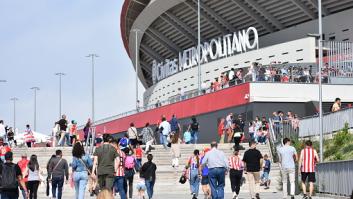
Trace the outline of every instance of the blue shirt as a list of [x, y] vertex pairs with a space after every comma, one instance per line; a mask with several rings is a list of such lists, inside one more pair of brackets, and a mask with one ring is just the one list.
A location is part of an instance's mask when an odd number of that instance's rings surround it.
[[83, 156], [82, 156], [81, 160], [75, 157], [73, 157], [72, 163], [71, 165], [74, 171], [78, 172], [85, 171], [93, 166], [93, 162], [91, 158], [87, 155]]
[[191, 140], [191, 133], [188, 131], [187, 130], [184, 134], [184, 138], [185, 142], [190, 142]]
[[267, 160], [265, 160], [264, 172], [265, 172], [269, 173], [271, 169], [271, 162], [268, 158]]
[[170, 122], [171, 127], [171, 131], [175, 131], [174, 132], [178, 130], [179, 128], [178, 123], [178, 119], [175, 117], [173, 117]]
[[[208, 176], [208, 167], [206, 166], [204, 166], [202, 170], [202, 176]], [[202, 164], [202, 162], [204, 158], [204, 156], [203, 156], [200, 161]]]

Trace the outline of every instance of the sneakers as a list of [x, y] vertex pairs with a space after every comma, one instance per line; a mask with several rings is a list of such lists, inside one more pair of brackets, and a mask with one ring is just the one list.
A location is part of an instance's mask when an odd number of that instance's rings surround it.
[[309, 199], [309, 197], [305, 194], [304, 194], [302, 199]]
[[196, 194], [195, 193], [191, 194], [193, 195], [192, 199], [197, 199]]
[[238, 197], [236, 193], [234, 191], [233, 194], [233, 198], [231, 199], [238, 199]]
[[293, 196], [291, 196], [291, 199], [295, 199], [295, 197]]
[[260, 199], [259, 193], [256, 193], [255, 197], [257, 198], [255, 199]]

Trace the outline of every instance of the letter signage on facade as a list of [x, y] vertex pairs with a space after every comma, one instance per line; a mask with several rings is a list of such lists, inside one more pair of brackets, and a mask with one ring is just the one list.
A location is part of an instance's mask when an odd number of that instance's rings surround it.
[[[179, 52], [179, 59], [167, 59], [163, 62], [159, 63], [155, 60], [153, 61], [152, 66], [152, 74], [153, 84], [154, 84], [161, 80], [181, 71], [185, 70], [198, 65], [199, 55], [200, 58], [200, 64], [207, 63], [210, 61], [244, 52], [254, 49], [259, 47], [258, 40], [258, 33], [255, 27], [250, 27], [246, 30], [243, 30], [232, 34], [228, 34], [221, 37], [215, 38], [212, 39], [208, 42], [201, 43], [200, 48], [200, 56], [197, 47], [192, 47], [183, 51], [184, 52]], [[250, 41], [251, 34], [253, 37], [252, 41]]]

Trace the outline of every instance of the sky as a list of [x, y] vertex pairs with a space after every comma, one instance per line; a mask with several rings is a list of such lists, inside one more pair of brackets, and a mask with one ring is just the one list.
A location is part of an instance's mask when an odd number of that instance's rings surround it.
[[[91, 60], [85, 56], [93, 52], [100, 56], [96, 59], [95, 72], [95, 116], [96, 120], [111, 116], [134, 109], [135, 105], [135, 71], [122, 43], [120, 28], [120, 16], [123, 0], [62, 0], [58, 1], [48, 0], [38, 0], [34, 1], [22, 0], [0, 0], [0, 80], [7, 80], [6, 84], [0, 82], [0, 120], [4, 120], [5, 124], [13, 127], [13, 102], [9, 99], [15, 96], [19, 99], [16, 104], [16, 127], [23, 133], [26, 124], [34, 125], [34, 91], [29, 88], [36, 86], [40, 88], [37, 94], [37, 131], [48, 135], [59, 117], [59, 78], [53, 74], [60, 72], [66, 73], [62, 80], [62, 113], [66, 114], [69, 120], [75, 119], [79, 124], [84, 124], [91, 115]], [[139, 83], [140, 99], [144, 90], [143, 86]]]

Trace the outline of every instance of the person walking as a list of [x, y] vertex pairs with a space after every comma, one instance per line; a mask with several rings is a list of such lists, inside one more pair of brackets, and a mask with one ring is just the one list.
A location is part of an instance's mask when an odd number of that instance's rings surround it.
[[172, 162], [172, 167], [174, 168], [179, 166], [179, 158], [181, 157], [181, 153], [180, 146], [181, 141], [178, 136], [174, 134], [173, 136], [172, 134], [171, 142], [171, 146]]
[[[316, 181], [315, 175], [315, 171], [316, 163], [319, 162], [319, 158], [317, 152], [312, 146], [312, 142], [309, 140], [305, 142], [305, 147], [301, 152], [299, 160], [299, 172], [301, 172], [302, 187], [303, 193], [303, 199], [311, 199], [314, 189], [314, 184]], [[309, 195], [307, 195], [307, 190], [306, 183], [307, 179], [309, 183]]]
[[[199, 171], [201, 174], [201, 184], [205, 199], [210, 199], [211, 197], [211, 190], [210, 190], [208, 174], [209, 171], [207, 166], [201, 167], [201, 166], [199, 167], [200, 171]], [[209, 148], [205, 148], [203, 151], [203, 154], [200, 160], [200, 164], [202, 162], [207, 152], [211, 151], [210, 150]]]
[[208, 174], [211, 191], [212, 199], [224, 199], [225, 176], [228, 170], [229, 166], [228, 160], [223, 151], [217, 149], [218, 145], [216, 141], [211, 142], [211, 150], [207, 153], [203, 159], [202, 163], [202, 167], [203, 169], [206, 165], [209, 169], [209, 173]]
[[258, 199], [260, 198], [259, 193], [260, 173], [261, 168], [263, 164], [263, 157], [259, 150], [256, 149], [256, 142], [254, 141], [250, 141], [249, 143], [250, 149], [247, 150], [244, 154], [243, 160], [244, 164], [245, 172], [249, 185], [250, 195], [252, 199], [254, 198]]
[[26, 127], [25, 133], [24, 135], [26, 144], [28, 148], [31, 148], [35, 140], [34, 138], [33, 131], [31, 129], [29, 124], [27, 124]]
[[146, 123], [145, 127], [143, 128], [141, 133], [142, 137], [142, 140], [145, 145], [145, 149], [144, 151], [146, 154], [150, 152], [152, 144], [153, 144], [154, 140], [154, 133], [149, 123]]
[[156, 172], [157, 168], [156, 164], [152, 162], [153, 158], [153, 156], [152, 154], [148, 154], [147, 157], [148, 162], [144, 163], [141, 169], [140, 174], [145, 178], [145, 182], [149, 199], [152, 199], [154, 186], [156, 179]]
[[240, 156], [240, 154], [239, 150], [234, 150], [233, 154], [229, 159], [230, 172], [229, 174], [231, 185], [231, 187], [233, 195], [233, 199], [238, 199], [241, 184], [243, 175], [244, 165]]
[[217, 131], [218, 129], [218, 134], [220, 139], [219, 143], [223, 144], [224, 142], [226, 130], [225, 125], [225, 120], [226, 119], [222, 118], [219, 123], [218, 127]]
[[108, 134], [104, 134], [103, 137], [103, 143], [100, 147], [96, 148], [94, 154], [93, 153], [94, 160], [92, 172], [91, 176], [93, 177], [91, 178], [96, 178], [96, 174], [98, 177], [98, 182], [99, 186], [101, 189], [106, 188], [112, 190], [114, 179], [114, 173], [115, 169], [114, 167], [115, 159], [119, 156], [116, 149], [109, 143], [110, 138], [112, 137]]
[[18, 199], [19, 196], [18, 187], [20, 185], [26, 194], [27, 197], [28, 195], [28, 191], [26, 186], [22, 180], [22, 175], [20, 167], [16, 164], [13, 163], [13, 153], [8, 151], [5, 155], [5, 163], [1, 164], [0, 165], [0, 171], [1, 177], [0, 181], [1, 185], [0, 191], [1, 199]]
[[70, 139], [70, 144], [71, 146], [75, 144], [78, 140], [77, 127], [77, 122], [74, 120], [72, 120], [70, 126], [69, 125]]
[[68, 165], [67, 160], [62, 157], [63, 155], [61, 150], [56, 150], [56, 157], [51, 159], [50, 163], [49, 164], [48, 177], [50, 181], [51, 179], [52, 185], [52, 194], [53, 198], [61, 199], [62, 197], [62, 191], [65, 179], [66, 177], [66, 183], [68, 183], [69, 178]]
[[92, 160], [88, 154], [85, 154], [85, 151], [83, 146], [81, 142], [76, 142], [73, 147], [72, 152], [73, 157], [71, 165], [72, 166], [73, 178], [75, 190], [75, 199], [84, 199], [85, 191], [88, 182], [89, 174], [91, 174], [91, 169], [93, 165], [93, 164]]
[[287, 184], [288, 178], [289, 176], [290, 188], [290, 193], [291, 199], [294, 199], [295, 191], [295, 160], [296, 162], [298, 160], [298, 156], [296, 150], [292, 145], [291, 147], [291, 140], [288, 138], [284, 138], [283, 141], [284, 146], [280, 148], [279, 148], [278, 152], [279, 156], [279, 163], [282, 175], [283, 189], [283, 198], [287, 198]]
[[134, 156], [133, 155], [133, 150], [132, 152], [129, 148], [125, 148], [124, 151], [124, 152], [126, 156], [124, 160], [124, 164], [125, 172], [124, 170], [125, 176], [125, 180], [127, 184], [125, 186], [125, 192], [128, 193], [129, 198], [131, 199], [133, 194], [133, 182], [135, 173], [135, 169], [136, 160]]
[[[46, 180], [47, 184], [46, 189], [46, 196], [49, 196], [47, 197], [52, 198], [52, 190], [51, 192], [52, 187], [50, 182], [51, 180], [49, 175], [48, 175]], [[46, 166], [47, 172], [48, 174], [49, 172], [49, 167], [52, 159], [57, 157], [56, 156], [54, 153], [48, 161]]]
[[113, 140], [112, 144], [117, 151], [118, 155], [118, 156], [115, 160], [114, 166], [115, 168], [114, 190], [115, 193], [119, 193], [120, 197], [120, 199], [126, 199], [126, 195], [125, 188], [126, 187], [125, 183], [125, 170], [124, 163], [126, 156], [124, 152], [120, 149], [119, 144], [117, 140]]
[[165, 150], [167, 150], [168, 144], [168, 139], [167, 139], [170, 134], [171, 130], [171, 127], [169, 122], [167, 121], [165, 116], [163, 116], [162, 119], [162, 121], [159, 126], [159, 130], [161, 133], [162, 138], [161, 140]]
[[86, 146], [89, 145], [89, 140], [92, 139], [92, 135], [90, 133], [90, 129], [92, 125], [91, 119], [89, 118], [86, 123], [83, 129], [84, 135], [84, 142]]
[[175, 139], [179, 139], [180, 135], [180, 133], [181, 127], [179, 122], [175, 114], [173, 114], [171, 119], [169, 123], [170, 123], [171, 127], [171, 133], [174, 137]]
[[36, 155], [31, 155], [28, 165], [28, 179], [27, 186], [29, 193], [29, 199], [37, 199], [37, 194], [39, 185], [41, 181], [41, 171], [39, 165], [38, 160]]
[[128, 137], [130, 141], [131, 146], [134, 148], [135, 148], [138, 142], [138, 133], [136, 128], [134, 124], [135, 123], [130, 123], [130, 126], [127, 131]]
[[64, 146], [65, 142], [65, 138], [66, 140], [66, 144], [69, 145], [69, 140], [67, 138], [66, 132], [67, 133], [68, 122], [66, 118], [66, 115], [62, 115], [62, 117], [58, 122], [60, 129], [60, 139], [58, 143], [59, 146]]
[[192, 132], [191, 133], [191, 137], [192, 137], [191, 143], [196, 144], [197, 144], [197, 142], [199, 138], [199, 128], [200, 126], [195, 116], [192, 116], [188, 131]]
[[193, 154], [189, 159], [186, 166], [186, 169], [189, 169], [189, 179], [191, 195], [193, 196], [192, 199], [197, 199], [199, 193], [200, 179], [200, 174], [199, 170], [200, 164], [200, 157], [199, 150], [195, 149], [197, 150], [194, 150]]
[[[24, 152], [21, 156], [21, 160], [16, 164], [19, 166], [21, 170], [22, 176], [22, 180], [23, 182], [26, 186], [27, 188], [28, 175], [25, 175], [29, 172], [27, 172], [29, 160], [27, 158], [27, 154], [25, 153]], [[20, 189], [22, 193], [23, 199], [26, 199], [27, 197], [25, 190], [21, 187], [20, 188]]]

